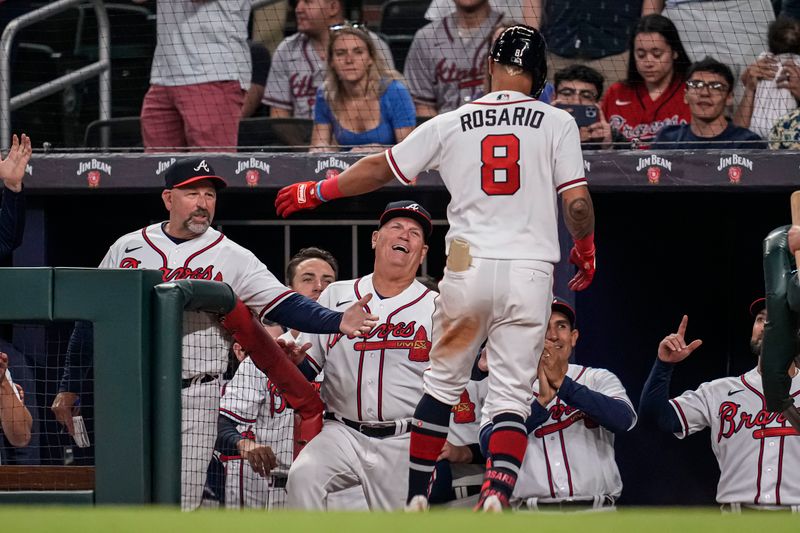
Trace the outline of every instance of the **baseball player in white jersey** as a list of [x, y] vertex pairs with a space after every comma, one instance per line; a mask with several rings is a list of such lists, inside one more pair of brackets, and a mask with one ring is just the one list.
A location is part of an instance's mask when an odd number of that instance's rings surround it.
[[534, 385], [535, 400], [532, 405], [532, 412], [526, 423], [528, 431], [528, 445], [511, 504], [522, 509], [567, 511], [572, 510], [611, 509], [622, 490], [622, 483], [614, 452], [614, 434], [631, 430], [636, 422], [635, 410], [620, 380], [611, 371], [568, 363], [580, 334], [575, 327], [576, 313], [564, 299], [556, 298], [552, 303], [543, 356], [540, 361], [537, 381]]
[[[272, 509], [285, 507], [286, 497], [286, 479], [294, 454], [295, 415], [293, 409], [287, 404], [280, 391], [249, 359], [244, 359], [230, 382], [224, 387], [220, 405], [219, 431], [216, 447], [221, 453], [220, 459], [225, 465], [225, 507], [230, 508], [251, 508]], [[329, 252], [316, 248], [303, 248], [287, 264], [286, 277], [289, 286], [298, 293], [316, 301], [322, 291], [337, 278], [338, 266], [336, 260]], [[293, 343], [300, 332], [289, 330], [278, 337], [280, 341]], [[236, 342], [233, 350], [241, 349]]]
[[[724, 511], [738, 512], [742, 509], [800, 511], [800, 472], [796, 467], [796, 460], [800, 455], [800, 436], [781, 413], [767, 412], [760, 371], [762, 342], [767, 315], [764, 298], [751, 303], [750, 310], [754, 318], [750, 345], [752, 353], [759, 356], [757, 367], [740, 376], [726, 377], [701, 384], [697, 390], [688, 391], [669, 400], [669, 384], [674, 365], [689, 356], [702, 342], [698, 339], [687, 344], [685, 336], [688, 319], [685, 315], [677, 331], [664, 338], [659, 345], [657, 359], [642, 392], [639, 413], [641, 422], [655, 423], [661, 430], [670, 432], [681, 438], [710, 427], [711, 446], [721, 469], [716, 498]], [[790, 393], [797, 407], [800, 393], [800, 379], [797, 366], [793, 362], [788, 370], [791, 381]]]
[[[345, 23], [342, 0], [298, 0], [295, 10], [298, 33], [284, 39], [277, 48], [272, 60], [264, 94], [263, 103], [270, 106], [270, 116], [275, 117], [292, 117], [313, 119], [313, 109], [316, 98], [317, 90], [323, 83], [327, 71], [326, 54], [329, 38], [329, 27]], [[378, 53], [382, 54], [390, 68], [395, 68], [391, 53], [386, 43], [375, 33], [367, 30], [374, 43]]]
[[329, 507], [329, 495], [360, 485], [370, 509], [389, 510], [403, 508], [406, 496], [405, 478], [396, 474], [407, 469], [410, 422], [416, 403], [422, 394], [422, 373], [428, 368], [431, 343], [431, 321], [436, 293], [415, 280], [416, 273], [427, 252], [427, 241], [432, 227], [430, 217], [423, 207], [411, 201], [401, 201], [388, 204], [380, 219], [380, 227], [372, 234], [372, 246], [375, 251], [374, 273], [357, 279], [333, 283], [320, 296], [319, 303], [337, 310], [358, 298], [369, 291], [376, 296], [369, 305], [369, 311], [379, 316], [379, 323], [364, 339], [340, 335], [311, 335], [308, 359], [315, 368], [324, 371], [321, 393], [326, 406], [325, 422], [322, 431], [309, 443], [291, 466], [288, 485], [288, 505], [294, 508], [322, 510]]
[[[193, 158], [176, 161], [165, 173], [165, 189], [161, 196], [170, 216], [168, 221], [154, 224], [123, 236], [113, 244], [100, 264], [100, 268], [145, 268], [161, 270], [164, 281], [183, 279], [199, 279], [219, 281], [229, 284], [240, 299], [257, 315], [291, 327], [312, 332], [359, 334], [370, 329], [375, 322], [360, 306], [370, 301], [368, 296], [342, 313], [335, 313], [296, 293], [278, 281], [253, 254], [210, 227], [214, 215], [218, 190], [225, 187], [225, 182], [204, 159]], [[225, 371], [230, 339], [208, 313], [188, 312], [184, 314], [184, 343], [182, 363], [182, 509], [193, 509], [200, 505], [208, 465], [214, 448], [220, 392], [218, 377]], [[88, 349], [67, 354], [64, 390], [57, 395], [52, 407], [59, 421], [72, 432], [71, 418], [83, 377], [70, 369], [76, 357], [85, 359], [77, 367], [91, 368]], [[91, 333], [84, 324], [77, 326], [71, 345], [91, 345]]]
[[574, 291], [588, 287], [595, 272], [594, 213], [585, 177], [576, 121], [567, 113], [536, 100], [546, 80], [546, 44], [537, 29], [513, 25], [498, 38], [488, 59], [493, 91], [476, 101], [427, 121], [396, 146], [383, 153], [365, 157], [338, 176], [321, 182], [303, 182], [281, 189], [275, 202], [279, 214], [286, 216], [298, 210], [313, 208], [328, 200], [371, 192], [395, 178], [409, 185], [420, 171], [437, 169], [452, 198], [448, 207], [447, 264], [435, 310], [431, 370], [425, 374], [425, 393], [416, 410], [412, 432], [409, 498], [416, 508], [425, 508], [431, 471], [446, 440], [450, 411], [468, 382], [474, 356], [483, 340], [488, 337], [489, 390], [484, 408], [495, 424], [489, 447], [494, 461], [487, 471], [488, 485], [478, 503], [491, 509], [507, 506], [528, 441], [524, 422], [530, 413], [531, 392], [543, 346], [552, 295], [552, 267], [560, 258], [557, 231], [557, 195], [561, 195], [564, 220], [575, 242], [569, 258], [580, 269], [569, 285]]
[[453, 0], [455, 11], [421, 28], [416, 34], [409, 50], [404, 68], [404, 74], [416, 106], [418, 116], [431, 116], [458, 108], [463, 104], [476, 100], [484, 94], [486, 70], [485, 60], [493, 29], [503, 18], [503, 14], [492, 10], [487, 0]]

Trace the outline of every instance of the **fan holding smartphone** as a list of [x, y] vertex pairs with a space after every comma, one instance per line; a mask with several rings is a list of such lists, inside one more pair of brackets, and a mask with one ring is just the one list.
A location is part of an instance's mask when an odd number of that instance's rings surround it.
[[584, 149], [601, 149], [610, 148], [614, 140], [611, 126], [605, 119], [598, 103], [603, 90], [603, 76], [595, 70], [589, 67], [576, 64], [556, 72], [554, 76], [555, 98], [551, 104], [567, 111], [574, 117], [579, 128], [581, 142]]

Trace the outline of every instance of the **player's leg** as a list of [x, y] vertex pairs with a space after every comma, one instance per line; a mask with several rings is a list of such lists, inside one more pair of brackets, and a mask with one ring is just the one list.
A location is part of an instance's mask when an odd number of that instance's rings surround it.
[[356, 434], [339, 422], [327, 421], [318, 435], [309, 442], [292, 464], [289, 473], [287, 485], [287, 507], [294, 509], [323, 510], [327, 509], [327, 498], [329, 493], [340, 491], [360, 483], [363, 475], [360, 464], [363, 456]]
[[217, 151], [235, 151], [238, 141], [238, 132], [241, 110], [244, 99], [244, 94], [238, 82], [231, 81], [212, 82], [183, 86], [181, 92], [176, 98], [176, 103], [184, 122], [186, 139], [189, 146], [204, 147], [233, 147], [233, 149], [222, 149]]
[[456, 404], [469, 379], [473, 363], [486, 334], [487, 319], [491, 311], [492, 278], [487, 276], [491, 273], [490, 262], [473, 257], [471, 267], [461, 272], [445, 271], [445, 275], [439, 286], [440, 294], [437, 298], [432, 331], [433, 344], [430, 355], [431, 367], [424, 375], [424, 394], [416, 408], [411, 432], [409, 480], [407, 503], [417, 496], [427, 496], [429, 485], [436, 460], [446, 441], [452, 406]]
[[141, 130], [144, 146], [149, 151], [154, 148], [177, 147], [186, 146], [183, 121], [180, 114], [176, 108], [173, 97], [175, 93], [175, 88], [157, 85], [151, 85], [144, 99], [141, 114]]
[[513, 491], [527, 445], [527, 434], [524, 422], [530, 414], [533, 384], [537, 375], [538, 360], [542, 352], [552, 296], [552, 264], [533, 261], [508, 261], [499, 263], [498, 278], [508, 283], [503, 287], [498, 286], [498, 297], [495, 302], [495, 310], [487, 344], [487, 359], [489, 367], [488, 391], [483, 414], [492, 420], [493, 428], [489, 442], [489, 459], [479, 502], [479, 507], [490, 496], [495, 495], [506, 508]]
[[205, 383], [197, 383], [182, 390], [182, 430], [181, 493], [182, 510], [193, 510], [199, 507], [206, 480], [207, 468], [212, 456], [217, 433], [217, 420], [219, 408], [219, 384], [215, 380]]
[[365, 448], [366, 453], [363, 461], [365, 477], [362, 481], [371, 510], [380, 510], [389, 511], [402, 509], [406, 502], [407, 488], [405, 480], [395, 474], [409, 469], [409, 447], [410, 439], [409, 434], [399, 436], [382, 439], [370, 439]]

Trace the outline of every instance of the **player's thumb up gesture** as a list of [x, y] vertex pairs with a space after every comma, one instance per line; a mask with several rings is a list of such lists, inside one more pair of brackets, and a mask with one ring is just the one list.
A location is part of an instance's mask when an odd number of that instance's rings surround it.
[[370, 313], [366, 310], [366, 306], [372, 298], [372, 294], [368, 294], [363, 297], [354, 303], [344, 311], [340, 325], [340, 331], [344, 334], [354, 336], [360, 336], [369, 332], [377, 323], [379, 317]]
[[658, 358], [662, 361], [670, 363], [677, 363], [683, 360], [687, 357], [696, 349], [702, 345], [702, 340], [696, 339], [687, 345], [685, 338], [688, 321], [688, 316], [684, 314], [677, 332], [669, 334], [659, 343], [658, 350]]

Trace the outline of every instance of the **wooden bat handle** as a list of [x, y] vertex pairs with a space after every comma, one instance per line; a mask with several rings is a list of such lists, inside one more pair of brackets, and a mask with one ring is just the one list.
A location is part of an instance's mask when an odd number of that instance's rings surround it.
[[[792, 225], [800, 225], [800, 191], [796, 191], [792, 193], [790, 200], [791, 209]], [[796, 264], [800, 270], [800, 250], [796, 250], [794, 255], [795, 255]]]

